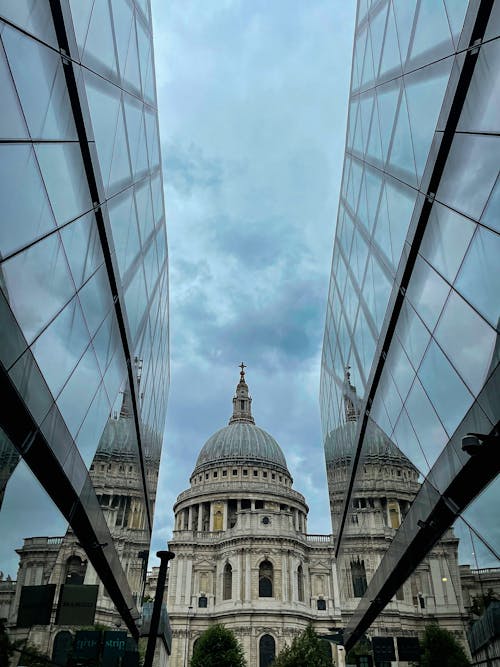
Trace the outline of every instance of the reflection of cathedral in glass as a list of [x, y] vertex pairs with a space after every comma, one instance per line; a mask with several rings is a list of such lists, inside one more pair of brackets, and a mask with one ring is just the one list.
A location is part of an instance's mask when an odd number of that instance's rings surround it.
[[[135, 438], [135, 428], [132, 421], [128, 395], [125, 391], [120, 412], [111, 416], [108, 420], [90, 468], [90, 476], [135, 603], [140, 606], [144, 590], [147, 560], [149, 553], [149, 537], [141, 467], [138, 460]], [[10, 610], [10, 619], [15, 622], [21, 585], [57, 584], [56, 603], [61, 584], [84, 585], [99, 585], [95, 622], [109, 627], [120, 622], [120, 616], [73, 532], [69, 529], [64, 537], [26, 538], [23, 547], [17, 550], [20, 560], [17, 582], [18, 588], [14, 603]], [[151, 489], [156, 489], [159, 461], [152, 437], [146, 444], [145, 473]], [[47, 626], [43, 631], [39, 630], [37, 635], [53, 635], [61, 630], [61, 626]], [[154, 493], [150, 499], [154, 506]]]
[[[368, 584], [386, 553], [392, 537], [400, 526], [420, 488], [419, 473], [409, 459], [375, 422], [370, 420], [365, 438], [365, 446], [359, 466], [361, 473], [353, 489], [337, 560], [337, 566], [343, 622], [347, 622], [367, 590]], [[458, 540], [450, 530], [398, 591], [386, 609], [372, 626], [371, 630], [374, 634], [393, 636], [418, 632], [433, 619], [455, 632], [465, 641], [464, 630], [461, 618], [464, 612], [457, 558]], [[325, 450], [332, 523], [338, 533], [343, 513], [352, 460], [352, 447], [358, 427], [360, 401], [348, 368], [345, 372], [343, 392], [344, 406], [344, 423], [331, 431], [326, 441]]]

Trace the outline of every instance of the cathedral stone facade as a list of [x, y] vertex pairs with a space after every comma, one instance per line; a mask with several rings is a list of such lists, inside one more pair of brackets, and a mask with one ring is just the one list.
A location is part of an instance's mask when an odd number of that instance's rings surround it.
[[[339, 557], [335, 560], [333, 535], [308, 535], [307, 530], [308, 508], [304, 497], [293, 489], [293, 481], [281, 449], [273, 437], [255, 425], [243, 365], [233, 401], [233, 413], [228, 425], [211, 436], [202, 448], [190, 479], [190, 488], [180, 494], [174, 506], [175, 528], [169, 547], [176, 555], [170, 564], [167, 605], [173, 632], [171, 666], [187, 666], [198, 636], [212, 624], [218, 622], [233, 630], [242, 644], [249, 667], [267, 667], [277, 653], [310, 623], [320, 635], [332, 634], [332, 630], [346, 626], [419, 489], [419, 473], [406, 456], [377, 425], [371, 422], [363, 464], [364, 474], [356, 488]], [[458, 563], [458, 540], [450, 529], [405, 583], [370, 628], [370, 636], [410, 637], [422, 635], [426, 625], [433, 621], [451, 630], [465, 644], [465, 615]], [[349, 445], [356, 431], [358, 414], [356, 391], [346, 370], [345, 423], [328, 437], [326, 449], [327, 473], [333, 526], [343, 507], [350, 463]], [[343, 663], [342, 656], [332, 647], [338, 665]]]
[[180, 494], [175, 505], [175, 530], [168, 548], [177, 554], [170, 565], [167, 605], [173, 632], [171, 667], [181, 667], [187, 663], [197, 639], [211, 624], [219, 622], [232, 629], [242, 644], [249, 667], [267, 667], [277, 653], [310, 623], [321, 634], [328, 634], [328, 628], [340, 621], [340, 609], [333, 541], [330, 535], [311, 535], [307, 533], [308, 507], [304, 497], [293, 489], [293, 481], [281, 449], [272, 436], [255, 425], [251, 409], [251, 402], [243, 365], [233, 402], [233, 413], [228, 425], [217, 432], [203, 446], [190, 479], [190, 488]]

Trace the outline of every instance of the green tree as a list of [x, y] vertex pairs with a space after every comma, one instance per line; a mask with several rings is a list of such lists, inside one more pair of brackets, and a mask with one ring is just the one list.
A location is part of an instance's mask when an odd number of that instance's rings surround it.
[[273, 667], [333, 667], [334, 664], [331, 656], [331, 649], [329, 645], [317, 635], [310, 624], [302, 633], [293, 639], [291, 646], [286, 646], [278, 655], [273, 663]]
[[207, 629], [199, 638], [196, 644], [190, 664], [190, 667], [246, 667], [246, 663], [242, 647], [236, 638], [233, 632], [221, 624], [216, 624]]
[[470, 663], [463, 648], [452, 633], [436, 624], [433, 624], [426, 627], [423, 639], [421, 643], [422, 650], [421, 667], [467, 667]]

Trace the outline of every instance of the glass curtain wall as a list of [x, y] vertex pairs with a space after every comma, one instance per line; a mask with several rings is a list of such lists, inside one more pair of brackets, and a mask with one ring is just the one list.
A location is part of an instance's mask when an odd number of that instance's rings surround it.
[[[366, 567], [368, 590], [354, 606], [346, 637], [367, 624], [367, 610], [379, 613], [373, 606], [387, 579], [402, 561], [406, 548], [424, 527], [439, 503], [450, 500], [449, 489], [471, 463], [471, 455], [461, 449], [462, 437], [470, 432], [492, 435], [500, 417], [499, 333], [500, 295], [499, 155], [500, 49], [500, 8], [498, 3], [439, 0], [362, 2], [358, 3], [343, 176], [334, 245], [322, 359], [320, 398], [332, 516], [340, 571], [350, 569], [349, 536], [364, 519], [360, 504], [368, 473], [378, 465], [376, 508], [387, 537], [386, 546]], [[458, 554], [460, 572], [479, 581], [486, 569], [494, 570], [500, 582], [500, 533], [493, 509], [499, 502], [498, 460], [490, 459], [491, 472], [478, 484], [473, 502], [448, 502], [454, 527], [443, 536]], [[430, 597], [473, 605], [462, 593], [459, 573], [441, 572], [442, 589], [425, 592]], [[408, 581], [395, 598], [419, 607], [422, 590]], [[399, 450], [401, 480], [406, 480], [407, 498], [395, 492], [397, 468], [391, 465], [392, 446]], [[383, 452], [374, 447], [375, 431], [387, 441]], [[341, 578], [344, 600], [353, 596], [346, 577]], [[427, 553], [436, 542], [428, 538]]]
[[[0, 85], [2, 100], [0, 128], [0, 360], [3, 405], [0, 438], [0, 592], [5, 588], [1, 612], [13, 633], [25, 633], [16, 627], [22, 585], [60, 585], [66, 581], [66, 564], [76, 557], [87, 564], [77, 579], [99, 587], [97, 621], [110, 625], [121, 618], [135, 636], [151, 530], [169, 381], [168, 277], [167, 250], [150, 4], [148, 0], [61, 0], [42, 2], [0, 0]], [[37, 635], [42, 651], [51, 654], [58, 587], [49, 625]]]

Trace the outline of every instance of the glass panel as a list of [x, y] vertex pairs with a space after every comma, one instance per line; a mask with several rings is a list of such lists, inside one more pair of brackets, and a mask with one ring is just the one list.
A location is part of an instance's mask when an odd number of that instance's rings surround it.
[[498, 110], [500, 106], [500, 82], [497, 74], [500, 69], [500, 40], [496, 38], [493, 42], [485, 44], [481, 47], [470, 86], [458, 126], [458, 131], [485, 132], [498, 132], [499, 127]]
[[17, 0], [13, 2], [2, 0], [1, 5], [1, 15], [49, 44], [57, 49], [58, 43], [54, 28], [50, 7], [45, 3], [41, 3], [34, 0]]
[[394, 75], [397, 76], [400, 72], [400, 56], [395, 22], [392, 7], [391, 5], [389, 8], [385, 39], [381, 60], [380, 75], [392, 73], [393, 69], [395, 71]]
[[133, 12], [128, 2], [121, 0], [112, 0], [111, 3], [114, 30], [116, 37], [116, 43], [118, 55], [118, 62], [121, 75], [123, 77], [125, 72], [125, 68], [133, 16]]
[[444, 0], [446, 10], [453, 37], [455, 48], [458, 48], [458, 44], [468, 5], [468, 0]]
[[4, 257], [54, 228], [55, 224], [32, 147], [26, 145], [6, 144], [0, 144], [0, 199], [2, 203], [2, 214], [5, 220], [16, 220], [16, 225], [0, 225], [0, 255]]
[[77, 139], [61, 58], [56, 52], [17, 31], [7, 26], [1, 35], [31, 136], [35, 139], [60, 139], [73, 140]]
[[113, 156], [111, 166], [108, 192], [111, 194], [118, 192], [128, 185], [131, 181], [131, 176], [126, 134], [122, 108], [120, 107], [117, 120], [117, 126], [114, 144]]
[[481, 219], [481, 223], [490, 227], [500, 233], [500, 178], [497, 178], [496, 184], [491, 194], [486, 208]]
[[142, 266], [139, 266], [125, 294], [125, 301], [131, 335], [131, 340], [134, 341], [138, 332], [139, 325], [147, 303], [147, 296], [144, 281]]
[[417, 181], [416, 176], [412, 139], [411, 135], [405, 94], [403, 89], [399, 103], [399, 109], [397, 115], [389, 158], [389, 165], [388, 170], [397, 174], [402, 171], [401, 178], [410, 185], [416, 185]]
[[497, 477], [467, 508], [463, 513], [463, 517], [488, 546], [492, 552], [496, 553], [496, 560], [490, 555], [491, 559], [489, 563], [482, 562], [481, 567], [500, 567], [500, 528], [497, 513], [490, 511], [494, 508], [499, 506], [500, 494], [500, 477]]
[[105, 388], [102, 384], [94, 398], [87, 414], [79, 430], [75, 439], [78, 449], [87, 468], [89, 468], [96, 452], [99, 441], [107, 421], [110, 416], [111, 409]]
[[125, 67], [125, 72], [124, 77], [128, 87], [135, 93], [140, 95], [141, 87], [139, 65], [137, 50], [135, 20], [132, 20], [132, 24], [127, 55], [127, 59]]
[[0, 115], [0, 139], [27, 138], [28, 133], [18, 96], [13, 82], [5, 56], [4, 50], [0, 42], [0, 90], [2, 90], [2, 112]]
[[[432, 141], [454, 59], [448, 58], [407, 75], [404, 80], [406, 91], [417, 174], [420, 182], [427, 160], [429, 151]], [[425, 114], [421, 110], [425, 108]]]
[[500, 314], [500, 291], [498, 287], [500, 283], [500, 236], [494, 232], [479, 226], [474, 236], [454, 287], [483, 314], [493, 327], [497, 327]]
[[97, 0], [94, 4], [87, 34], [82, 62], [96, 71], [105, 75], [113, 79], [117, 79], [117, 68], [115, 56], [114, 43], [108, 2], [104, 2]]
[[89, 107], [102, 177], [105, 187], [108, 183], [115, 135], [120, 104], [120, 92], [113, 86], [105, 82], [100, 78], [85, 70], [84, 76]]
[[434, 407], [449, 435], [452, 435], [473, 401], [473, 397], [467, 389], [463, 382], [451, 366], [448, 360], [432, 339], [418, 372], [422, 383]]
[[417, 437], [404, 407], [401, 412], [394, 431], [392, 435], [396, 443], [401, 450], [412, 462], [423, 476], [427, 476], [430, 470], [429, 463]]
[[476, 396], [482, 388], [490, 370], [494, 350], [497, 339], [497, 334], [456, 292], [452, 291], [436, 329], [435, 335], [441, 346], [445, 351], [471, 391]]
[[51, 144], [35, 144], [35, 150], [52, 207], [58, 224], [61, 224], [79, 216], [92, 208], [92, 204], [87, 179], [85, 173], [79, 143]]
[[122, 194], [108, 201], [108, 206], [109, 216], [112, 230], [115, 249], [121, 276], [123, 281], [125, 273], [140, 250], [140, 243], [136, 219], [135, 204], [132, 195], [132, 188]]
[[106, 318], [92, 340], [93, 344], [101, 371], [103, 375], [116, 351], [120, 348], [121, 342], [118, 330], [114, 309]]
[[149, 179], [147, 179], [135, 188], [135, 195], [137, 210], [137, 216], [141, 239], [143, 244], [144, 244], [153, 230], [153, 220], [151, 198], [151, 193], [149, 185]]
[[376, 14], [370, 18], [370, 27], [373, 58], [375, 76], [377, 76], [379, 68], [381, 52], [387, 15], [387, 10], [389, 3], [387, 5], [383, 6]]
[[73, 370], [89, 342], [88, 332], [78, 300], [74, 298], [35, 342], [31, 347], [33, 353], [49, 387], [53, 395], [57, 396]]
[[417, 378], [414, 383], [405, 405], [407, 412], [416, 435], [423, 449], [428, 466], [432, 467], [440, 454], [444, 446], [448, 441], [448, 436], [437, 416], [436, 413], [423, 389], [421, 384]]
[[75, 437], [83, 421], [98, 387], [101, 381], [101, 377], [93, 348], [89, 346], [61, 392], [57, 399], [57, 404], [72, 436]]
[[498, 174], [498, 155], [500, 151], [500, 138], [492, 136], [456, 134], [449, 154], [445, 170], [438, 189], [437, 198], [475, 219], [479, 219]]
[[63, 248], [58, 234], [52, 234], [1, 264], [6, 287], [6, 295], [13, 311], [26, 338], [30, 342], [71, 297], [74, 291]]
[[423, 61], [429, 62], [443, 57], [453, 52], [453, 47], [449, 25], [444, 5], [442, 0], [420, 0], [416, 26], [411, 51], [411, 55], [412, 67]]
[[417, 191], [409, 188], [387, 177], [385, 187], [390, 225], [389, 228], [393, 267], [397, 268], [412, 215], [416, 199]]
[[94, 2], [92, 1], [82, 3], [81, 0], [69, 0], [77, 44], [81, 55], [83, 52], [92, 10]]
[[394, 10], [398, 36], [401, 59], [403, 63], [406, 61], [408, 50], [409, 42], [412, 30], [414, 20], [416, 5], [416, 0], [393, 0]]
[[449, 286], [440, 277], [423, 259], [417, 258], [414, 270], [407, 293], [407, 297], [428, 328], [432, 331], [438, 319], [450, 290]]
[[476, 227], [474, 223], [450, 209], [435, 202], [433, 206], [420, 249], [422, 255], [451, 283], [453, 283]]
[[405, 352], [413, 366], [416, 369], [419, 365], [430, 339], [430, 333], [420, 319], [409, 303], [404, 302], [401, 310], [396, 329], [396, 334]]
[[95, 333], [113, 305], [110, 286], [106, 268], [103, 265], [81, 289], [78, 294], [84, 316], [91, 336]]
[[72, 276], [77, 290], [87, 280], [104, 261], [102, 250], [99, 239], [95, 218], [95, 214], [92, 212], [84, 216], [67, 225], [60, 230], [60, 234]]
[[396, 80], [388, 83], [377, 89], [377, 96], [380, 124], [380, 129], [384, 162], [386, 160], [390, 144], [393, 128], [396, 111], [400, 93], [400, 81]]

